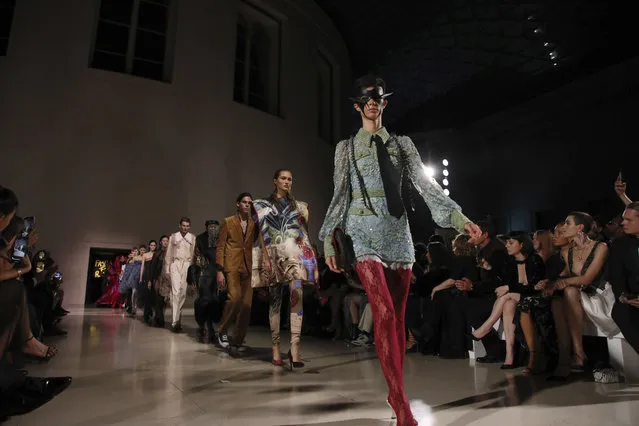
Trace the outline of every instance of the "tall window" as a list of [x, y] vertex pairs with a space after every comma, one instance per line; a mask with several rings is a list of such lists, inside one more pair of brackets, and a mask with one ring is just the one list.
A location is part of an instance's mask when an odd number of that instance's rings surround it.
[[169, 38], [170, 0], [102, 0], [100, 7], [93, 49], [90, 60], [90, 67], [124, 73], [156, 80], [169, 82], [171, 78], [171, 62], [169, 56]]
[[12, 24], [15, 6], [15, 0], [0, 0], [0, 56], [6, 56]]
[[273, 114], [278, 114], [279, 92], [279, 60], [280, 38], [280, 22], [271, 16], [242, 1], [240, 12], [237, 19], [236, 47], [234, 85], [234, 100]]
[[333, 67], [327, 57], [318, 51], [317, 101], [318, 99], [317, 109], [318, 117], [317, 115], [318, 134], [320, 138], [329, 143], [333, 143], [333, 112], [334, 98]]

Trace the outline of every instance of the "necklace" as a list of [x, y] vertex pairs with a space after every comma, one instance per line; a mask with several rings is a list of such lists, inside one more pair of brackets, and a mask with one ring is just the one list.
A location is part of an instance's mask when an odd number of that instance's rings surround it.
[[[583, 262], [585, 258], [584, 253], [585, 255], [586, 250], [591, 248], [591, 244], [587, 243], [581, 248], [572, 250], [575, 252], [577, 252], [576, 255], [577, 259], [579, 262]], [[589, 250], [588, 253], [590, 252]]]

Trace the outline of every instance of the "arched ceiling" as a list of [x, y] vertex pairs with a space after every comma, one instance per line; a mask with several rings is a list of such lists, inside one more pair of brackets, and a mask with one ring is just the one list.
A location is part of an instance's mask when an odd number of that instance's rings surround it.
[[631, 31], [636, 25], [625, 3], [602, 0], [548, 0], [526, 1], [490, 0], [315, 0], [334, 22], [348, 46], [355, 76], [373, 72], [385, 78], [389, 90], [395, 91], [384, 119], [399, 131], [427, 130], [461, 125], [552, 89], [577, 77], [635, 55], [639, 52], [631, 42]]

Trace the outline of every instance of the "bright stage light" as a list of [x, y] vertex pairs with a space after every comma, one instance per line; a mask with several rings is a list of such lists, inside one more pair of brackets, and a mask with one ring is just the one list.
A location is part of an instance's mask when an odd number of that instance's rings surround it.
[[449, 175], [449, 171], [446, 169], [444, 169], [442, 173], [445, 177], [448, 177]]
[[449, 161], [447, 159], [443, 159], [442, 163], [446, 168], [449, 165]]
[[449, 189], [445, 188], [447, 189], [444, 189], [444, 192], [446, 196], [450, 196], [450, 192]]
[[448, 179], [444, 178], [442, 182], [444, 186], [448, 186], [449, 184], [449, 183]]
[[434, 168], [426, 165], [423, 165], [423, 169], [426, 176], [431, 177], [431, 178], [435, 176], [436, 172]]

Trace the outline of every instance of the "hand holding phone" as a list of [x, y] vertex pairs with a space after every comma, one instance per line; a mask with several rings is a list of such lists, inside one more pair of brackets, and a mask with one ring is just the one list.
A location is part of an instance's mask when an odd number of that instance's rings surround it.
[[11, 261], [15, 264], [22, 263], [26, 256], [28, 252], [28, 238], [22, 237], [15, 241]]
[[625, 195], [627, 187], [625, 182], [623, 182], [622, 171], [620, 170], [616, 180], [615, 183], [615, 192], [616, 192], [618, 196], [622, 197]]

